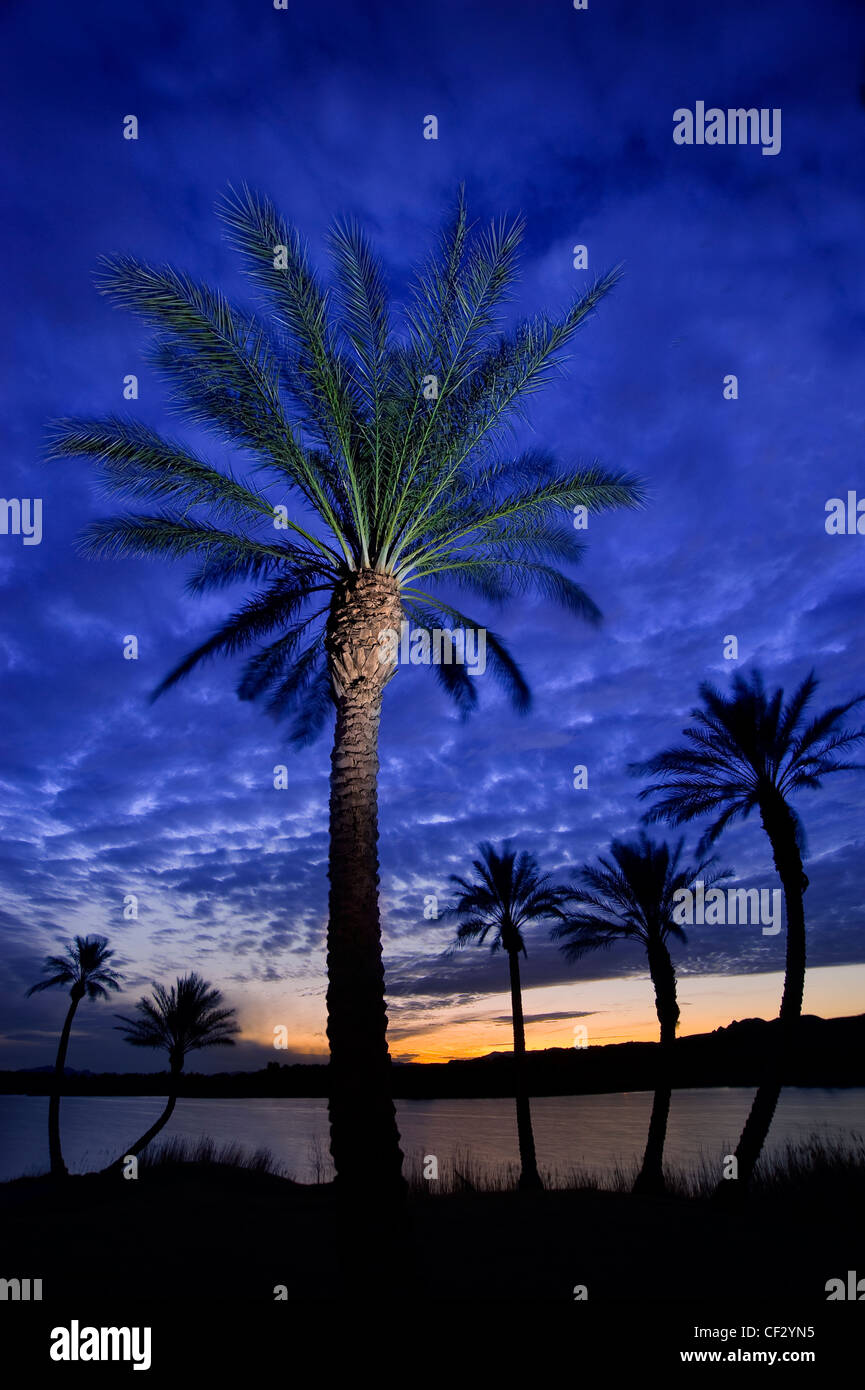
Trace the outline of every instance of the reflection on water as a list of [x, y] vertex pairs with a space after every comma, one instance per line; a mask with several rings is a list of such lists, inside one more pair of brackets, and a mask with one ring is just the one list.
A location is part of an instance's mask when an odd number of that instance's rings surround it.
[[[209, 1135], [217, 1144], [239, 1141], [253, 1150], [265, 1146], [298, 1181], [325, 1180], [332, 1175], [328, 1150], [327, 1105], [324, 1099], [180, 1099], [164, 1135], [194, 1139]], [[642, 1155], [651, 1105], [651, 1092], [537, 1098], [531, 1103], [540, 1168], [564, 1176], [574, 1167], [601, 1174], [618, 1164], [628, 1167]], [[400, 1131], [406, 1156], [436, 1155], [442, 1168], [456, 1155], [470, 1154], [474, 1166], [495, 1168], [518, 1161], [513, 1103], [497, 1098], [397, 1102]], [[165, 1101], [156, 1097], [71, 1097], [63, 1099], [61, 1113], [64, 1156], [71, 1172], [94, 1170], [123, 1153], [159, 1114]], [[671, 1108], [666, 1155], [669, 1166], [685, 1169], [732, 1151], [751, 1103], [752, 1088], [676, 1090]], [[865, 1132], [865, 1089], [833, 1090], [790, 1088], [782, 1094], [768, 1146], [770, 1152], [815, 1133], [833, 1140]], [[0, 1179], [47, 1170], [47, 1097], [0, 1096]]]

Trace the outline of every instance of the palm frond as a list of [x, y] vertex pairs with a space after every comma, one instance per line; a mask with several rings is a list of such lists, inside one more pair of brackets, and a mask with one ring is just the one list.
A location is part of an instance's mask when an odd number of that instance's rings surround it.
[[[299, 232], [266, 197], [245, 187], [230, 189], [217, 210], [265, 306], [255, 313], [181, 271], [119, 255], [102, 260], [97, 284], [113, 302], [136, 313], [154, 332], [150, 357], [169, 382], [174, 407], [185, 420], [208, 429], [250, 461], [247, 475], [213, 466], [181, 442], [165, 439], [135, 419], [61, 420], [54, 425], [54, 455], [91, 459], [108, 494], [148, 500], [154, 510], [95, 521], [84, 536], [85, 553], [99, 557], [139, 556], [190, 563], [189, 593], [212, 593], [239, 581], [264, 589], [186, 657], [158, 687], [165, 690], [213, 654], [233, 655], [260, 640], [266, 644], [249, 662], [239, 692], [295, 718], [294, 733], [303, 741], [325, 722], [332, 703], [323, 664], [297, 636], [318, 593], [334, 595], [362, 569], [393, 575], [408, 609], [425, 609], [486, 632], [489, 666], [520, 711], [529, 708], [529, 687], [503, 641], [484, 624], [467, 620], [429, 586], [459, 587], [497, 604], [516, 594], [533, 593], [592, 623], [601, 616], [594, 602], [569, 571], [585, 554], [564, 516], [578, 504], [593, 512], [644, 505], [646, 491], [636, 477], [598, 464], [561, 466], [548, 454], [504, 448], [530, 397], [563, 364], [575, 334], [620, 278], [618, 269], [600, 277], [560, 315], [538, 315], [510, 329], [501, 315], [516, 282], [523, 219], [500, 220], [481, 230], [470, 225], [462, 189], [437, 247], [413, 280], [402, 339], [392, 333], [384, 270], [358, 225], [337, 221], [328, 237], [335, 285], [322, 281]], [[434, 672], [464, 715], [477, 705], [477, 686], [464, 668], [437, 666]], [[801, 778], [819, 776], [816, 764], [802, 765]], [[277, 485], [287, 502], [271, 502]], [[276, 504], [286, 509], [279, 529]]]
[[26, 993], [28, 997], [47, 989], [62, 986], [70, 986], [81, 991], [91, 998], [107, 997], [107, 990], [118, 991], [121, 987], [122, 976], [108, 964], [116, 952], [109, 947], [107, 938], [100, 935], [81, 936], [77, 935], [66, 946], [63, 954], [45, 957], [42, 970], [51, 977], [34, 984]]

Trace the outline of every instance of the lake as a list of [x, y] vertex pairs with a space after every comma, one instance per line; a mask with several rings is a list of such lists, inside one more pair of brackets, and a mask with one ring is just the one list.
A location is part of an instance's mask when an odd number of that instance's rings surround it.
[[[327, 1106], [324, 1099], [181, 1099], [160, 1138], [209, 1136], [218, 1143], [241, 1142], [251, 1150], [266, 1146], [290, 1176], [305, 1183], [332, 1177], [328, 1146]], [[602, 1176], [618, 1164], [627, 1169], [642, 1156], [652, 1099], [650, 1091], [618, 1094], [535, 1098], [531, 1103], [539, 1165], [552, 1181], [576, 1168]], [[404, 1153], [416, 1162], [429, 1153], [437, 1156], [442, 1171], [455, 1159], [464, 1165], [467, 1155], [475, 1169], [498, 1170], [518, 1160], [513, 1103], [499, 1098], [396, 1102]], [[158, 1097], [67, 1097], [61, 1104], [63, 1153], [70, 1171], [81, 1172], [101, 1167], [124, 1152], [159, 1114], [165, 1101]], [[755, 1092], [747, 1088], [681, 1090], [674, 1092], [665, 1157], [670, 1168], [694, 1169], [705, 1159], [714, 1164], [734, 1147]], [[865, 1088], [841, 1089], [789, 1088], [783, 1092], [767, 1147], [772, 1152], [813, 1135], [843, 1142], [861, 1138], [865, 1129]], [[0, 1096], [0, 1180], [47, 1170], [47, 1097], [5, 1096]]]

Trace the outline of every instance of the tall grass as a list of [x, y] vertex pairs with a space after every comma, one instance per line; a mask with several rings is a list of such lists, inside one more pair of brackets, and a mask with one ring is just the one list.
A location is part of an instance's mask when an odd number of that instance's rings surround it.
[[139, 1157], [139, 1170], [174, 1169], [187, 1165], [211, 1168], [229, 1168], [253, 1173], [285, 1178], [293, 1176], [278, 1162], [266, 1146], [253, 1150], [238, 1142], [217, 1143], [208, 1136], [195, 1139], [172, 1137], [148, 1146]]
[[[784, 1149], [761, 1157], [752, 1186], [752, 1197], [762, 1202], [797, 1202], [835, 1207], [862, 1202], [865, 1195], [865, 1139], [857, 1133], [841, 1141], [814, 1133], [798, 1144], [788, 1143]], [[421, 1150], [406, 1155], [405, 1172], [412, 1197], [423, 1201], [445, 1196], [516, 1192], [520, 1169], [517, 1163], [488, 1165], [467, 1150], [458, 1148], [452, 1156], [438, 1160], [438, 1175], [434, 1178], [424, 1176], [431, 1166]], [[170, 1138], [145, 1150], [139, 1161], [141, 1169], [176, 1169], [189, 1165], [236, 1170], [282, 1178], [293, 1177], [266, 1147], [253, 1151], [238, 1142], [219, 1145], [206, 1137], [195, 1140]], [[636, 1161], [628, 1165], [618, 1164], [602, 1172], [580, 1168], [541, 1170], [545, 1188], [558, 1191], [627, 1194], [631, 1189], [639, 1167]], [[722, 1155], [713, 1160], [704, 1155], [698, 1164], [686, 1169], [668, 1167], [665, 1171], [669, 1199], [701, 1202], [712, 1197], [722, 1170]], [[313, 1184], [327, 1183], [333, 1170], [321, 1143], [309, 1146]]]
[[[862, 1201], [865, 1188], [865, 1140], [856, 1134], [842, 1141], [813, 1134], [798, 1144], [788, 1143], [783, 1150], [762, 1157], [752, 1182], [751, 1195], [761, 1200], [808, 1200], [836, 1205], [855, 1200]], [[425, 1178], [423, 1156], [419, 1153], [407, 1156], [405, 1171], [412, 1195], [424, 1198], [468, 1192], [502, 1192], [518, 1190], [519, 1166], [515, 1164], [483, 1165], [468, 1152], [458, 1151], [452, 1159], [440, 1161], [438, 1179]], [[541, 1169], [542, 1177], [546, 1189], [629, 1194], [640, 1167], [636, 1160], [630, 1164], [616, 1164], [602, 1173], [574, 1166], [568, 1169]], [[688, 1169], [665, 1167], [668, 1195], [676, 1200], [705, 1201], [715, 1192], [724, 1165], [721, 1154], [714, 1161], [704, 1154], [698, 1163]]]

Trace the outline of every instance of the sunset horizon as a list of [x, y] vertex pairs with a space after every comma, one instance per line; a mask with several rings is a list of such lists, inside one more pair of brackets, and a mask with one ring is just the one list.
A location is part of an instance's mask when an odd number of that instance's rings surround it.
[[[619, 1043], [656, 1041], [658, 1027], [649, 978], [636, 973], [616, 979], [588, 979], [580, 985], [534, 986], [527, 982], [523, 992], [527, 1050], [602, 1046]], [[394, 1062], [435, 1063], [475, 1058], [513, 1049], [507, 991], [491, 992], [474, 1005], [476, 1013], [456, 1019], [428, 1020], [416, 1027], [392, 1011], [388, 1033], [390, 1054]], [[783, 975], [775, 972], [738, 976], [680, 975], [680, 1003], [683, 1011], [678, 1037], [708, 1034], [735, 1021], [774, 1018]], [[205, 1054], [193, 1069], [205, 1073], [255, 1070], [275, 1064], [324, 1064], [328, 1060], [324, 1026], [303, 1035], [290, 1029], [275, 1042], [272, 1029], [244, 1025], [246, 1014], [279, 1012], [264, 1004], [240, 1004], [237, 1048], [231, 1057]], [[808, 975], [803, 1012], [827, 1019], [860, 1015], [865, 994], [865, 966], [815, 967]], [[159, 1072], [160, 1064], [145, 1057], [120, 1052], [117, 1065], [103, 1065], [104, 1045], [91, 1033], [85, 1016], [68, 1063], [72, 1070], [116, 1072]], [[16, 1070], [41, 1065], [37, 1058], [54, 1036], [50, 1031], [28, 1045], [29, 1059], [20, 1047], [12, 1060], [0, 1050], [0, 1070]], [[581, 1008], [567, 1009], [576, 992]], [[575, 1041], [575, 1028], [585, 1029], [585, 1036]], [[439, 1036], [455, 1031], [453, 1043]], [[620, 1011], [611, 1016], [611, 1003]]]

